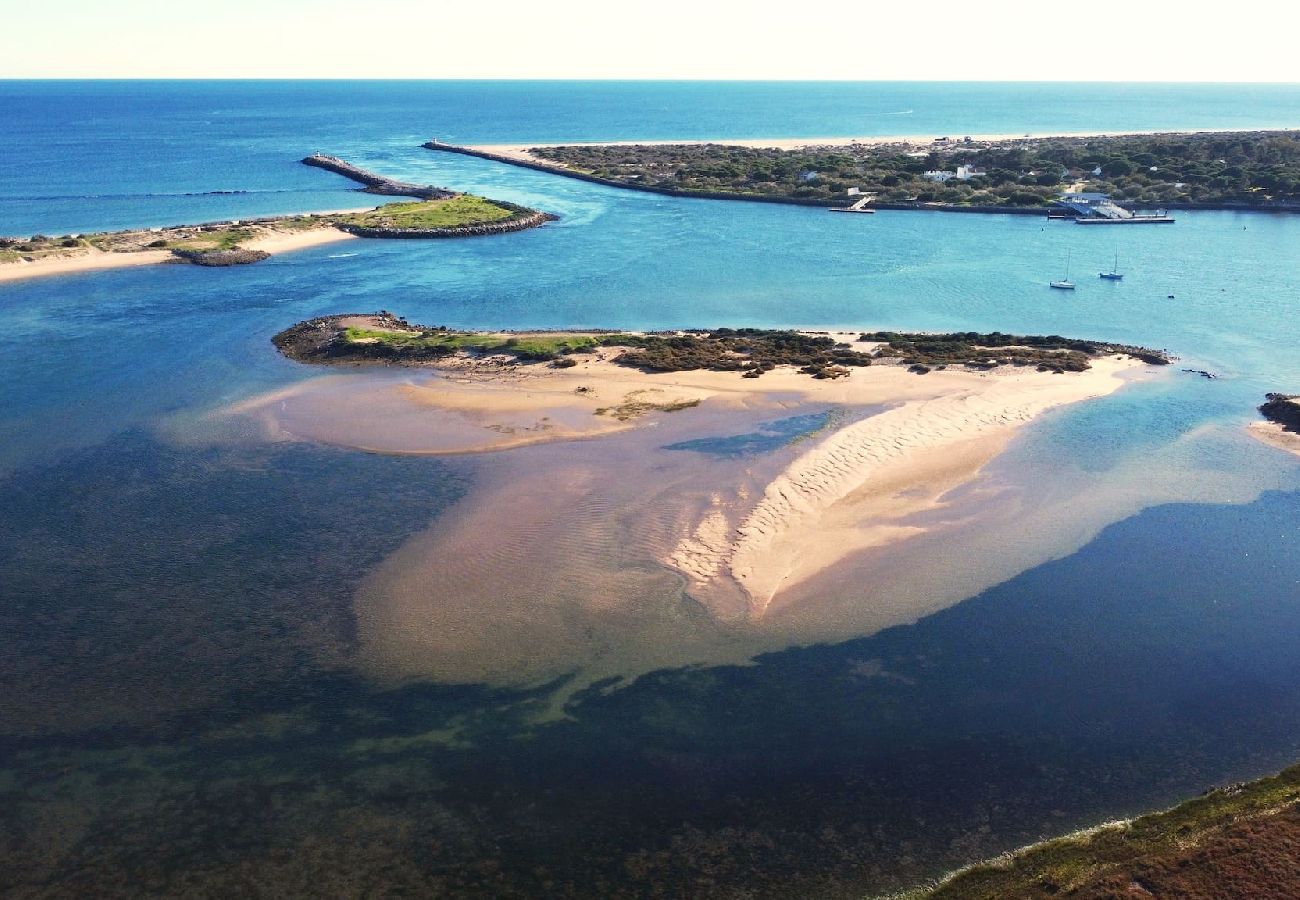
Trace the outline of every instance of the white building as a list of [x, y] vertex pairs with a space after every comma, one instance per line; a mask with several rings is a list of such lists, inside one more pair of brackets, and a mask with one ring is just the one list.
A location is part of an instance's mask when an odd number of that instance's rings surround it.
[[955, 177], [959, 180], [966, 181], [978, 177], [984, 176], [986, 171], [976, 166], [970, 165], [961, 165], [956, 169]]
[[956, 172], [945, 170], [929, 170], [924, 173], [922, 177], [928, 180], [939, 183], [944, 183], [954, 178], [958, 177]]

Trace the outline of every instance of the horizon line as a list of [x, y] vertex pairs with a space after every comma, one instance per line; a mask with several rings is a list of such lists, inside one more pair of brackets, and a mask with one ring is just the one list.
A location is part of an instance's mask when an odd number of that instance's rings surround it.
[[573, 82], [696, 84], [710, 83], [827, 84], [900, 84], [915, 83], [938, 84], [1109, 84], [1245, 86], [1300, 86], [1300, 81], [1147, 79], [1035, 79], [869, 78], [857, 79], [835, 78], [735, 77], [599, 77], [559, 76], [522, 77], [504, 76], [306, 76], [250, 75], [226, 76], [194, 75], [169, 76], [165, 75], [75, 75], [41, 76], [0, 74], [0, 82], [89, 82], [185, 81], [200, 82], [304, 82], [494, 82], [498, 83]]

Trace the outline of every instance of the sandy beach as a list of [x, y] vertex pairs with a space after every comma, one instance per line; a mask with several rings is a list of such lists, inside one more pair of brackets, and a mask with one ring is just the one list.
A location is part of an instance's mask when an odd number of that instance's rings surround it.
[[355, 239], [355, 236], [332, 227], [322, 227], [309, 230], [276, 232], [271, 232], [240, 245], [247, 249], [275, 254], [288, 252]]
[[[105, 252], [89, 246], [77, 250], [74, 255], [49, 255], [29, 261], [20, 260], [15, 262], [0, 264], [0, 282], [15, 281], [34, 278], [158, 264], [183, 264], [181, 260], [168, 250], [140, 250], [132, 252]], [[247, 249], [263, 251], [273, 255], [351, 239], [355, 237], [330, 226], [306, 230], [292, 231], [267, 230], [264, 234], [240, 245]]]
[[148, 250], [129, 253], [108, 253], [88, 248], [79, 256], [50, 256], [33, 260], [0, 264], [0, 283], [47, 276], [73, 274], [94, 271], [175, 262], [180, 262], [169, 250]]

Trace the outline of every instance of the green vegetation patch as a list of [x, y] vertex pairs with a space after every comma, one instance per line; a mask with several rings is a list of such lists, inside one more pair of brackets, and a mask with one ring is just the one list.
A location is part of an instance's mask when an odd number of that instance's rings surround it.
[[1249, 819], [1273, 815], [1300, 802], [1300, 765], [1268, 778], [1215, 790], [1166, 811], [1033, 845], [1006, 857], [962, 869], [935, 886], [917, 889], [900, 896], [909, 900], [996, 900], [1009, 897], [1034, 898], [1062, 895], [1102, 874], [1146, 857], [1177, 852], [1193, 846], [1222, 827]]
[[341, 223], [360, 227], [408, 230], [441, 229], [487, 224], [508, 219], [515, 213], [486, 199], [471, 195], [460, 195], [447, 199], [386, 204], [370, 211], [337, 216], [334, 220]]
[[248, 228], [227, 227], [204, 231], [183, 239], [166, 241], [164, 248], [174, 250], [190, 250], [204, 252], [234, 250], [243, 242], [252, 239], [258, 233]]
[[1070, 188], [1111, 194], [1118, 202], [1146, 206], [1177, 203], [1240, 204], [1255, 206], [1300, 205], [1300, 131], [1022, 139], [1005, 141], [944, 140], [920, 147], [902, 142], [784, 150], [720, 145], [641, 145], [541, 147], [532, 151], [541, 158], [624, 185], [690, 192], [715, 192], [830, 203], [847, 201], [850, 187], [875, 195], [879, 201], [969, 206], [1041, 207]]
[[816, 378], [837, 378], [880, 359], [897, 360], [919, 373], [956, 363], [983, 369], [1003, 365], [1036, 365], [1040, 370], [1077, 371], [1088, 368], [1091, 357], [1121, 352], [1161, 365], [1171, 359], [1161, 351], [1067, 338], [968, 333], [930, 335], [883, 332], [861, 334], [859, 341], [882, 345], [858, 349], [825, 333], [745, 328], [638, 334], [624, 332], [483, 333], [415, 325], [387, 311], [375, 313], [328, 316], [299, 323], [273, 337], [274, 344], [292, 358], [304, 360], [419, 362], [449, 356], [457, 352], [507, 354], [522, 360], [553, 361], [578, 353], [590, 353], [603, 346], [623, 349], [612, 358], [616, 364], [651, 372], [705, 370], [738, 372], [754, 378], [779, 366], [792, 366]]
[[1084, 371], [1090, 367], [1090, 358], [1107, 350], [1107, 346], [1095, 342], [1052, 336], [1020, 336], [995, 333], [904, 334], [893, 332], [874, 332], [861, 334], [860, 341], [885, 343], [877, 352], [878, 357], [897, 357], [910, 366], [928, 368], [951, 365], [963, 365], [970, 368], [992, 368], [999, 365], [1034, 366], [1040, 370], [1063, 371]]
[[458, 351], [495, 352], [506, 353], [526, 360], [553, 360], [564, 354], [589, 351], [597, 347], [597, 338], [591, 335], [557, 334], [531, 335], [524, 337], [431, 329], [413, 329], [409, 331], [370, 330], [355, 328], [346, 328], [342, 335], [342, 342], [356, 346], [379, 345], [405, 356], [429, 355], [433, 357], [449, 355]]
[[787, 330], [717, 329], [712, 331], [669, 335], [635, 335], [617, 334], [602, 336], [602, 344], [630, 347], [615, 360], [618, 364], [650, 371], [686, 371], [690, 370], [741, 371], [748, 377], [756, 377], [780, 365], [793, 365], [816, 377], [836, 377], [847, 373], [846, 366], [866, 366], [871, 364], [871, 355], [851, 348], [825, 335], [813, 335]]

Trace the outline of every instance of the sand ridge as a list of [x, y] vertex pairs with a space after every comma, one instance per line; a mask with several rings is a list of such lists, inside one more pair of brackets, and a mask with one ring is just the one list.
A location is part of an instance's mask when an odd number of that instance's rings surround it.
[[[666, 559], [690, 578], [696, 589], [706, 593], [714, 580], [729, 578], [746, 593], [753, 618], [761, 618], [780, 591], [856, 550], [900, 540], [921, 531], [899, 520], [940, 504], [933, 486], [952, 487], [972, 477], [1006, 445], [1014, 430], [1050, 408], [1108, 394], [1123, 385], [1123, 373], [1139, 364], [1127, 359], [1109, 358], [1095, 361], [1091, 370], [1066, 377], [1034, 372], [1009, 373], [932, 397], [910, 400], [836, 430], [803, 453], [767, 485], [762, 497], [739, 522], [730, 538], [722, 539], [716, 509]], [[844, 513], [853, 507], [847, 532], [831, 513]], [[828, 526], [837, 532], [836, 540], [829, 540]]]

